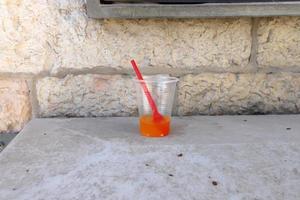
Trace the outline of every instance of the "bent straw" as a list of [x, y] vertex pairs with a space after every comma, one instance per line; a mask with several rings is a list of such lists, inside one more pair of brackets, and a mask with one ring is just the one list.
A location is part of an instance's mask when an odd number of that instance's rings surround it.
[[147, 87], [146, 83], [145, 83], [141, 73], [135, 61], [136, 60], [131, 60], [131, 63], [134, 70], [138, 79], [139, 81], [140, 79], [140, 83], [146, 96], [150, 106], [152, 110], [153, 116], [154, 121], [158, 121], [162, 119], [163, 118], [161, 114], [159, 113], [156, 105]]

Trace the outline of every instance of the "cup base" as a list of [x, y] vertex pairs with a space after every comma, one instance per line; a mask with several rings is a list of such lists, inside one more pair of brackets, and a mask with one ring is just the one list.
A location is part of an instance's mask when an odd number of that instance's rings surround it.
[[154, 120], [152, 115], [145, 115], [140, 117], [140, 129], [141, 135], [145, 136], [146, 137], [163, 137], [168, 135], [170, 130], [170, 117], [168, 116], [163, 116], [163, 119], [156, 121]]
[[156, 135], [151, 134], [141, 133], [142, 136], [147, 137], [157, 138], [160, 137], [165, 137], [169, 135], [169, 133], [166, 134]]

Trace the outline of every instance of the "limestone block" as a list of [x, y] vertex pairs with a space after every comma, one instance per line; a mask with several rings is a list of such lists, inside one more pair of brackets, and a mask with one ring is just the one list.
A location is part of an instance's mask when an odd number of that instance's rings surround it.
[[62, 79], [51, 77], [44, 78], [38, 81], [37, 86], [37, 96], [40, 108], [40, 113], [42, 117], [63, 116], [74, 116], [78, 117], [96, 116], [123, 116], [136, 115], [137, 111], [135, 91], [135, 87], [133, 81], [120, 75], [79, 75], [77, 76], [69, 75]]
[[0, 132], [16, 132], [20, 131], [25, 124], [31, 117], [31, 107], [29, 95], [29, 90], [27, 84], [25, 80], [1, 79], [0, 80]]
[[300, 17], [277, 17], [275, 18], [267, 18], [261, 19], [259, 23], [258, 34], [258, 46], [257, 59], [259, 66], [264, 68], [267, 67], [285, 68], [290, 67], [295, 67], [300, 70]]
[[300, 101], [300, 74], [287, 73], [269, 74], [216, 74], [204, 73], [206, 74], [190, 75], [182, 77], [179, 83], [178, 92], [178, 114], [182, 115], [201, 114], [221, 115], [224, 114], [250, 114], [273, 113], [299, 113]]
[[17, 0], [4, 0], [0, 2], [0, 72], [7, 72], [14, 73], [18, 72], [25, 73], [37, 73], [49, 70], [52, 66], [54, 61], [54, 55], [55, 53], [51, 47], [54, 41], [54, 36], [55, 26], [48, 4], [46, 0], [33, 0], [31, 1], [27, 0], [23, 1]]

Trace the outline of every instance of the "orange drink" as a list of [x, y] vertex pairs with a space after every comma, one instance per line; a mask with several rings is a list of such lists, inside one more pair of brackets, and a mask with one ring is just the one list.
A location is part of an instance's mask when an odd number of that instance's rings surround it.
[[139, 78], [134, 80], [136, 88], [137, 102], [139, 114], [139, 118], [140, 132], [142, 136], [151, 137], [162, 137], [167, 136], [170, 132], [170, 125], [173, 105], [176, 88], [176, 84], [178, 80], [176, 77], [171, 77], [168, 75], [153, 75], [151, 76], [144, 76], [143, 79]]
[[152, 115], [144, 115], [140, 117], [140, 129], [141, 135], [148, 137], [163, 137], [168, 135], [170, 130], [170, 117], [168, 116], [163, 116], [163, 119], [159, 120], [154, 120]]

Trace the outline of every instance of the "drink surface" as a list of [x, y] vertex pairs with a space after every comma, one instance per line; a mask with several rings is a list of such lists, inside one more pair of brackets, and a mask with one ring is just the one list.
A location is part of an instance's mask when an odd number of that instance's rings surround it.
[[140, 131], [143, 136], [150, 137], [163, 137], [169, 134], [170, 128], [170, 117], [168, 116], [163, 116], [163, 118], [161, 120], [157, 121], [158, 120], [153, 120], [153, 116], [151, 115], [144, 115], [140, 117]]

